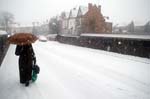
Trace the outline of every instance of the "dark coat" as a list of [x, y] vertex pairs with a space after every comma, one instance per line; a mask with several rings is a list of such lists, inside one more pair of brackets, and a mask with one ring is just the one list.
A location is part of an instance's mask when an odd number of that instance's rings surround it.
[[25, 83], [27, 81], [31, 80], [32, 72], [33, 61], [34, 63], [35, 61], [35, 56], [31, 43], [30, 45], [26, 45], [20, 46], [22, 45], [17, 45], [15, 53], [18, 57], [19, 55], [19, 67], [20, 81], [21, 83]]

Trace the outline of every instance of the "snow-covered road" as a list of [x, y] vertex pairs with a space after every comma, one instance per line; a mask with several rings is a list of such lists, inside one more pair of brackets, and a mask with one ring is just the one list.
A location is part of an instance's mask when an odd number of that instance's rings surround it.
[[24, 85], [19, 84], [18, 57], [14, 55], [15, 50], [15, 46], [11, 45], [4, 60], [0, 69], [0, 99], [150, 99], [150, 61], [149, 59], [119, 54], [92, 49], [79, 47], [70, 45], [61, 44], [57, 42], [37, 42], [33, 45], [36, 55], [37, 59], [37, 63], [41, 69], [37, 82], [32, 84], [28, 87], [24, 87]]

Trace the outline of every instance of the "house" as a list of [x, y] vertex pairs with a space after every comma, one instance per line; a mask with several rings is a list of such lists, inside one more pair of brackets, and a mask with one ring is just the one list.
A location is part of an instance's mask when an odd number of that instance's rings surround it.
[[84, 16], [88, 11], [88, 7], [80, 6], [78, 12], [76, 20], [76, 32], [77, 34], [75, 35], [81, 35], [79, 34], [83, 32], [82, 29], [83, 28], [82, 25], [85, 17]]
[[69, 33], [72, 35], [76, 34], [75, 33], [75, 31], [76, 27], [75, 29], [76, 23], [76, 19], [78, 11], [78, 9], [74, 8], [70, 11], [69, 15], [68, 24]]
[[125, 26], [118, 26], [118, 25], [113, 27], [113, 33], [118, 33], [131, 34], [135, 34], [148, 35], [150, 34], [150, 22], [149, 20], [146, 24], [145, 22], [145, 26], [144, 24], [142, 25], [136, 25], [135, 23], [135, 26], [133, 22], [132, 22]]
[[88, 6], [88, 11], [85, 13], [83, 23], [83, 28], [82, 26], [83, 31], [81, 32], [86, 33], [103, 33], [107, 31], [107, 29], [105, 19], [101, 12], [101, 6], [99, 5], [100, 6], [92, 5], [90, 2]]
[[70, 35], [74, 35], [75, 33], [76, 25], [76, 21], [78, 10], [77, 8], [74, 8], [69, 11], [71, 12], [64, 12], [61, 14], [61, 18], [60, 18], [62, 22], [61, 21], [62, 25], [62, 33], [65, 34]]
[[81, 34], [82, 33], [105, 33], [103, 32], [107, 33], [111, 33], [112, 31], [112, 23], [110, 22], [106, 22], [106, 18], [102, 15], [101, 10], [101, 6], [99, 5], [100, 6], [93, 5], [90, 3], [89, 2], [88, 7], [80, 6], [78, 7], [80, 8], [75, 8], [71, 9], [69, 13], [67, 12], [63, 12], [60, 17], [62, 25], [61, 27], [62, 29], [62, 34], [65, 35], [71, 35], [76, 36]]
[[82, 22], [81, 21], [83, 16], [88, 10], [88, 8], [86, 7], [80, 6], [79, 9], [75, 8], [71, 9], [70, 12], [62, 12], [61, 17], [61, 19], [62, 23], [61, 21], [62, 25], [61, 23], [62, 27], [62, 34], [65, 35], [79, 35], [79, 31], [78, 33], [79, 30], [78, 30], [81, 25]]
[[61, 23], [61, 30], [62, 34], [66, 34], [69, 33], [68, 30], [69, 32], [68, 27], [68, 23], [69, 19], [68, 21], [69, 13], [70, 12], [62, 12], [62, 13], [59, 19]]

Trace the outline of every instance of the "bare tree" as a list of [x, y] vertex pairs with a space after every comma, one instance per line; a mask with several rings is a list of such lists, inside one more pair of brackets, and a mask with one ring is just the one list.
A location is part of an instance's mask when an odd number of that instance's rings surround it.
[[51, 34], [59, 34], [61, 30], [61, 26], [60, 21], [56, 18], [58, 17], [54, 17], [50, 19], [49, 26], [49, 30]]
[[10, 24], [12, 24], [14, 20], [14, 15], [12, 13], [8, 12], [0, 12], [0, 22], [1, 26], [3, 26], [5, 31], [9, 33], [10, 31]]

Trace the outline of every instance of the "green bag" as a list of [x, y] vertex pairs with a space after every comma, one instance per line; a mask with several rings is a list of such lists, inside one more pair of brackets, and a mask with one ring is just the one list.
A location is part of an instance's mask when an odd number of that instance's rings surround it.
[[33, 69], [32, 76], [32, 82], [35, 82], [37, 79], [37, 74]]

